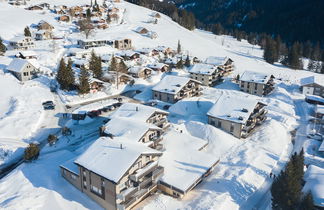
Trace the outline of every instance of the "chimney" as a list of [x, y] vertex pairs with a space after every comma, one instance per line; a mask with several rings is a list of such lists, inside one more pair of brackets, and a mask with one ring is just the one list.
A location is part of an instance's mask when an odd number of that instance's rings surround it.
[[120, 149], [123, 149], [123, 147], [121, 143], [120, 145]]

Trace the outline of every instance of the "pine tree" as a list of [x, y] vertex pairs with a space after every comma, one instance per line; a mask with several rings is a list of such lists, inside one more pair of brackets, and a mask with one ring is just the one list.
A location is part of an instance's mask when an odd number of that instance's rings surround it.
[[183, 62], [182, 58], [177, 62], [176, 67], [178, 69], [182, 69], [183, 67]]
[[24, 159], [27, 161], [29, 161], [37, 159], [39, 155], [39, 152], [40, 150], [38, 145], [33, 143], [30, 143], [26, 149], [25, 148], [24, 155]]
[[90, 20], [91, 18], [91, 11], [89, 7], [86, 11], [86, 16], [87, 20]]
[[278, 56], [277, 55], [277, 51], [275, 42], [273, 41], [271, 37], [267, 37], [265, 46], [264, 50], [264, 54], [263, 56], [266, 62], [267, 62], [272, 64], [277, 61]]
[[185, 64], [184, 64], [186, 67], [190, 67], [190, 59], [188, 54], [185, 61]]
[[4, 44], [3, 43], [2, 39], [0, 37], [0, 55], [4, 54], [6, 52], [6, 48]]
[[62, 58], [60, 62], [60, 63], [57, 75], [57, 80], [60, 85], [60, 88], [64, 90], [71, 90], [74, 88], [74, 84], [75, 80], [74, 81], [74, 76], [72, 68], [72, 62], [71, 58], [66, 66], [64, 59]]
[[118, 70], [117, 67], [118, 64], [116, 58], [114, 56], [113, 54], [109, 68], [109, 71], [117, 71]]
[[31, 37], [31, 33], [29, 28], [27, 25], [24, 30], [24, 36], [27, 37]]
[[182, 50], [181, 43], [180, 45], [180, 40], [178, 40], [177, 51], [178, 54], [180, 54]]
[[300, 53], [300, 48], [298, 43], [294, 43], [292, 47], [290, 49], [288, 55], [287, 62], [289, 67], [295, 69], [302, 69], [302, 63]]
[[91, 53], [91, 56], [89, 64], [89, 68], [93, 73], [94, 77], [100, 79], [102, 75], [102, 61], [100, 56], [96, 56], [96, 55], [93, 50]]
[[127, 73], [128, 72], [128, 68], [124, 61], [121, 61], [118, 65], [118, 71], [122, 73]]
[[311, 71], [315, 71], [315, 67], [316, 63], [314, 60], [310, 59], [309, 60], [309, 64], [308, 62], [307, 70]]
[[65, 79], [68, 85], [68, 90], [73, 90], [75, 85], [75, 80], [74, 73], [72, 67], [73, 63], [71, 59], [71, 57], [68, 61], [66, 69], [66, 79]]
[[314, 203], [313, 198], [311, 192], [308, 192], [302, 199], [300, 205], [298, 209], [301, 210], [312, 210], [316, 209], [314, 207]]
[[88, 79], [88, 74], [87, 70], [83, 67], [81, 69], [79, 81], [79, 94], [84, 94], [89, 93], [90, 89], [89, 78]]

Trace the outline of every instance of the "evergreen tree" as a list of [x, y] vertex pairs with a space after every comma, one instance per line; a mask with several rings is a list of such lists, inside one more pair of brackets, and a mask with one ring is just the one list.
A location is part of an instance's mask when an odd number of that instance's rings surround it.
[[89, 93], [90, 89], [89, 78], [88, 79], [88, 74], [87, 70], [83, 67], [81, 69], [79, 81], [79, 94], [84, 94]]
[[121, 61], [118, 65], [118, 72], [127, 73], [128, 72], [128, 68], [124, 61]]
[[180, 45], [180, 40], [178, 40], [177, 51], [178, 54], [180, 54], [182, 50], [181, 43]]
[[29, 28], [27, 25], [24, 30], [24, 36], [27, 37], [31, 37], [31, 33]]
[[27, 161], [29, 161], [37, 159], [39, 155], [39, 152], [40, 150], [38, 145], [33, 143], [30, 143], [26, 149], [25, 148], [24, 155], [24, 159]]
[[267, 37], [265, 46], [264, 50], [264, 54], [263, 56], [266, 62], [273, 64], [273, 63], [277, 61], [278, 57], [277, 53], [276, 44], [272, 39], [271, 37]]
[[307, 70], [311, 71], [315, 71], [316, 69], [316, 62], [314, 60], [310, 59], [309, 60], [309, 64], [308, 62]]
[[60, 85], [60, 88], [64, 90], [71, 90], [74, 88], [74, 84], [75, 80], [74, 81], [74, 76], [72, 68], [72, 61], [70, 58], [67, 65], [65, 63], [64, 59], [62, 58], [60, 62], [60, 63], [57, 75], [57, 80]]
[[116, 59], [113, 55], [111, 61], [109, 68], [109, 71], [115, 71], [119, 70], [117, 69], [118, 67], [117, 66], [118, 64]]
[[288, 55], [287, 59], [287, 63], [290, 68], [297, 69], [302, 69], [302, 63], [300, 53], [300, 48], [298, 43], [294, 43], [290, 49]]
[[177, 62], [176, 67], [178, 69], [182, 69], [183, 67], [183, 62], [182, 58]]
[[102, 61], [100, 56], [96, 56], [96, 55], [93, 50], [91, 53], [90, 63], [89, 61], [89, 67], [92, 72], [93, 72], [94, 77], [99, 79], [100, 77], [101, 79], [102, 73]]
[[185, 61], [185, 64], [184, 64], [186, 67], [190, 67], [190, 59], [188, 54]]
[[91, 18], [91, 11], [89, 7], [86, 11], [86, 17], [89, 21]]
[[314, 207], [314, 203], [313, 198], [311, 192], [308, 192], [302, 199], [300, 205], [298, 209], [301, 210], [312, 210], [316, 209]]
[[3, 43], [2, 39], [0, 37], [0, 55], [5, 53], [6, 52], [6, 48], [4, 44]]

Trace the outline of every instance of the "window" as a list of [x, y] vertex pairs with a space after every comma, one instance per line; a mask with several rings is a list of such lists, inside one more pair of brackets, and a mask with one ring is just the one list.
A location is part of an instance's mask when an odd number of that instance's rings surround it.
[[83, 184], [84, 189], [87, 189], [87, 183], [84, 179]]
[[23, 72], [24, 77], [25, 76], [28, 76], [29, 74], [29, 72]]
[[215, 122], [216, 121], [212, 120], [210, 122], [211, 125], [215, 126]]
[[230, 132], [233, 133], [234, 131], [234, 125], [235, 124], [231, 123]]
[[73, 174], [71, 174], [71, 178], [74, 180], [76, 180], [77, 177]]
[[221, 125], [221, 121], [218, 121], [218, 123], [217, 127], [220, 128], [221, 128], [222, 124]]
[[255, 84], [255, 90], [257, 90], [257, 84]]
[[98, 188], [95, 186], [91, 185], [91, 187], [90, 188], [93, 193], [101, 196], [102, 194], [102, 190]]

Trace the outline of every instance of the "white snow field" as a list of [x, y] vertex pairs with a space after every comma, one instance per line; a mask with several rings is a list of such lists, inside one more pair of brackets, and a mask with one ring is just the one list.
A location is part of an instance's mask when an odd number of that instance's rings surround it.
[[[218, 157], [220, 161], [213, 173], [180, 201], [162, 194], [157, 194], [146, 199], [135, 208], [148, 210], [163, 209], [238, 209], [243, 206], [247, 209], [252, 209], [260, 200], [266, 191], [266, 184], [271, 182], [268, 175], [272, 171], [278, 171], [286, 161], [292, 148], [289, 131], [295, 128], [299, 117], [295, 112], [294, 100], [304, 98], [298, 91], [299, 79], [308, 76], [324, 77], [311, 72], [291, 70], [279, 64], [271, 65], [262, 60], [263, 51], [257, 46], [252, 46], [244, 40], [240, 42], [229, 36], [216, 36], [208, 32], [199, 30], [189, 31], [175, 23], [168, 17], [162, 15], [157, 25], [144, 23], [150, 18], [151, 10], [124, 2], [115, 5], [126, 10], [123, 17], [123, 24], [96, 31], [95, 38], [131, 38], [135, 48], [152, 47], [163, 45], [175, 49], [179, 39], [184, 51], [203, 60], [210, 56], [227, 56], [235, 61], [236, 71], [231, 75], [241, 74], [246, 70], [263, 73], [272, 74], [282, 80], [276, 80], [277, 84], [274, 94], [259, 99], [268, 105], [268, 119], [249, 138], [240, 140], [218, 129], [206, 124], [207, 120], [206, 113], [220, 95], [228, 95], [258, 98], [238, 91], [238, 86], [228, 79], [216, 88], [204, 88], [202, 97], [182, 100], [171, 107], [169, 118], [174, 129], [183, 130], [182, 140], [189, 136], [210, 143], [201, 152]], [[97, 131], [100, 123], [92, 122], [74, 130], [74, 134], [70, 140], [62, 139], [55, 148], [46, 145], [38, 160], [31, 163], [24, 163], [0, 180], [0, 209], [68, 209], [102, 209], [97, 204], [62, 178], [59, 169], [59, 165], [81, 154], [98, 137], [92, 133]], [[0, 70], [0, 164], [17, 149], [25, 147], [28, 142], [24, 140], [33, 135], [48, 118], [46, 125], [56, 127], [57, 123], [50, 112], [43, 113], [41, 102], [54, 99], [48, 88], [48, 83], [44, 77], [21, 84], [10, 74]], [[63, 53], [63, 44], [69, 45], [76, 44], [76, 40], [85, 36], [77, 33], [70, 33], [73, 26], [69, 23], [60, 23], [55, 20], [55, 15], [49, 12], [29, 11], [0, 2], [0, 35], [6, 43], [16, 35], [21, 35], [25, 26], [38, 23], [42, 19], [53, 24], [57, 31], [66, 35], [68, 39], [60, 43], [60, 52], [53, 54], [47, 44], [39, 43], [35, 50], [39, 55], [39, 63], [50, 71], [56, 71], [56, 61]], [[145, 90], [135, 98], [145, 101], [151, 98], [150, 91], [153, 85], [159, 81], [160, 75], [151, 81], [135, 81]], [[139, 26], [143, 26], [157, 33], [158, 39], [150, 39], [132, 31]], [[50, 4], [76, 5], [90, 2], [85, 0], [76, 1], [68, 0], [51, 0]], [[0, 59], [0, 69], [5, 70], [11, 59], [4, 57]], [[30, 0], [28, 4], [45, 2], [40, 0]], [[16, 51], [10, 51], [5, 55], [14, 55]], [[73, 104], [72, 96], [68, 102]], [[81, 103], [79, 99], [74, 103]], [[84, 134], [89, 130], [89, 135]]]

